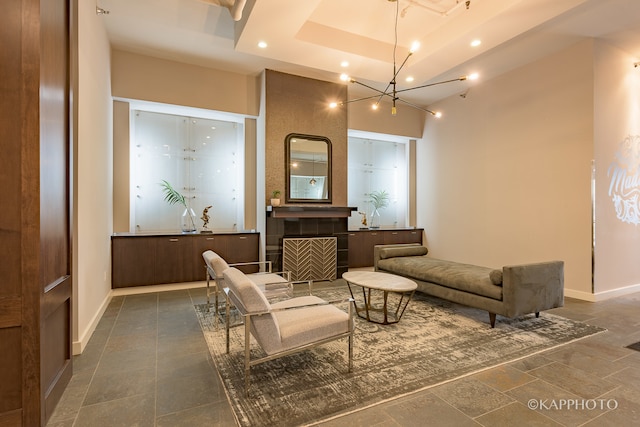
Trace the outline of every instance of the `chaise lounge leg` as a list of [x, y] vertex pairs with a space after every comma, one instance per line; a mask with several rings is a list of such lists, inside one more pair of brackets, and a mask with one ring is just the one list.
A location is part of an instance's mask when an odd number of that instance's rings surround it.
[[538, 318], [539, 318], [540, 312], [535, 312], [535, 317]]
[[494, 313], [489, 312], [489, 315], [491, 328], [494, 328], [495, 326], [496, 314]]

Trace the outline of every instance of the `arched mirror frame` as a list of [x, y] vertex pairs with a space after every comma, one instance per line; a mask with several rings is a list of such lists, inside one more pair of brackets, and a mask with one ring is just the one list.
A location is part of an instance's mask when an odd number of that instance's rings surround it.
[[[332, 153], [331, 142], [327, 137], [294, 133], [286, 135], [285, 142], [285, 169], [286, 203], [331, 203], [332, 199]], [[316, 198], [311, 198], [297, 197], [292, 192], [291, 164], [295, 157], [292, 159], [292, 141], [297, 139], [304, 139], [312, 141], [321, 141], [326, 143], [326, 154], [327, 158], [326, 165], [326, 175], [324, 181], [326, 188], [326, 197]]]

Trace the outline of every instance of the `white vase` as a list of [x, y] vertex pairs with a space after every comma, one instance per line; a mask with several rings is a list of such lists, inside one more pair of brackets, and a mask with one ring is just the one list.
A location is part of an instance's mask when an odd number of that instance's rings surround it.
[[271, 199], [270, 200], [271, 206], [275, 207], [280, 206], [280, 199], [278, 198], [273, 198]]
[[183, 213], [181, 217], [181, 228], [183, 232], [196, 232], [196, 217], [195, 213], [192, 208], [186, 208]]

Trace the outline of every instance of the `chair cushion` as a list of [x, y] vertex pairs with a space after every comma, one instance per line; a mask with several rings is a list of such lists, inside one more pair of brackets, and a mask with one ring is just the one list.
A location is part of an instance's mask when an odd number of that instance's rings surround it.
[[[233, 296], [234, 304], [239, 308], [243, 307], [247, 314], [259, 313], [261, 312], [270, 311], [271, 307], [266, 297], [260, 290], [257, 285], [250, 280], [245, 274], [236, 268], [230, 267], [224, 273], [224, 280]], [[269, 354], [276, 353], [281, 346], [280, 331], [275, 317], [273, 313], [269, 312], [268, 313], [251, 317], [251, 332], [258, 342], [261, 347]]]
[[216, 253], [210, 250], [208, 250], [203, 253], [203, 257], [207, 265], [213, 270], [217, 278], [222, 278], [225, 270], [229, 268], [229, 266], [225, 260], [220, 256]]
[[278, 283], [288, 283], [286, 279], [279, 274], [271, 273], [252, 273], [247, 276], [250, 280], [260, 287], [265, 287], [263, 286], [267, 284]]
[[250, 280], [247, 276], [235, 267], [226, 269], [223, 275], [225, 282], [231, 291], [232, 291], [249, 314], [254, 313], [269, 311], [271, 307], [267, 299], [256, 284]]
[[[327, 338], [343, 333], [349, 332], [349, 315], [334, 305], [329, 304], [316, 306], [292, 310], [278, 311], [274, 312], [280, 333], [281, 341], [279, 351], [284, 351]], [[272, 309], [320, 303], [325, 301], [315, 296], [304, 296], [272, 304]]]

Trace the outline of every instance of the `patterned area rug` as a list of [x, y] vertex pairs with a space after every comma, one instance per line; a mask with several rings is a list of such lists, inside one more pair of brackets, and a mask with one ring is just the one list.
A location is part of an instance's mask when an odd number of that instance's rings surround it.
[[[377, 325], [356, 317], [356, 333], [354, 343], [354, 370], [348, 374], [346, 339], [252, 367], [249, 398], [244, 394], [243, 359], [244, 327], [232, 327], [230, 353], [226, 355], [224, 327], [221, 323], [216, 331], [213, 321], [213, 311], [207, 313], [205, 304], [195, 306], [205, 337], [239, 424], [243, 426], [293, 426], [313, 424], [509, 362], [604, 331], [604, 329], [543, 312], [538, 319], [531, 315], [516, 319], [508, 319], [498, 316], [494, 330], [489, 327], [487, 312], [462, 306], [416, 293], [400, 322], [393, 325]], [[335, 300], [349, 296], [346, 285], [313, 293], [327, 300]], [[253, 340], [252, 352], [263, 353]]]

